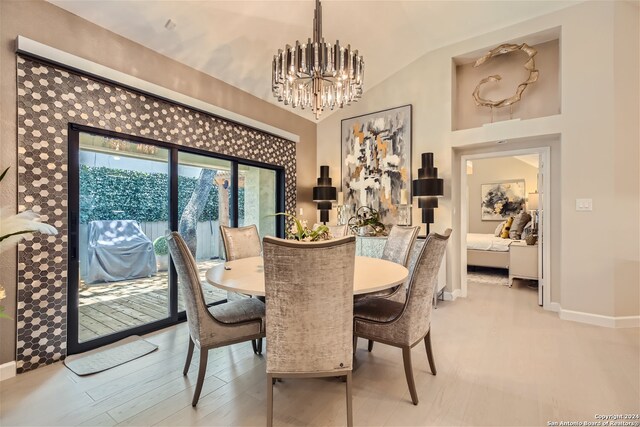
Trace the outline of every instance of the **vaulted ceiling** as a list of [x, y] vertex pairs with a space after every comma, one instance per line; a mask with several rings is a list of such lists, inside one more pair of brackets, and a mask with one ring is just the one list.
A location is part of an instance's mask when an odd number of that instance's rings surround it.
[[[270, 102], [289, 109], [276, 101], [271, 94], [271, 61], [278, 48], [312, 37], [313, 1], [209, 1], [49, 0], [56, 5], [114, 32]], [[429, 51], [504, 27], [575, 4], [575, 0], [467, 1], [364, 1], [324, 0], [323, 4], [323, 34], [327, 40], [350, 44], [361, 52], [366, 63], [365, 92]], [[295, 110], [298, 114], [312, 120], [311, 112]], [[169, 30], [164, 26], [170, 18], [176, 27]]]

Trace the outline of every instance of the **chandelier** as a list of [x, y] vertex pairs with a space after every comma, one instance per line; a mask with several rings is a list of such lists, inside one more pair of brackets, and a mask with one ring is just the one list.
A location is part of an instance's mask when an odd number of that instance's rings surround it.
[[314, 15], [313, 32], [313, 40], [309, 38], [306, 44], [296, 41], [295, 46], [287, 45], [284, 50], [279, 49], [272, 62], [272, 89], [274, 97], [286, 105], [298, 106], [302, 109], [311, 108], [317, 121], [324, 109], [328, 108], [332, 110], [337, 106], [341, 108], [360, 98], [363, 90], [364, 64], [363, 57], [358, 55], [358, 50], [352, 50], [350, 46], [341, 46], [338, 40], [334, 45], [325, 42], [322, 36], [322, 11], [320, 0], [316, 0]]

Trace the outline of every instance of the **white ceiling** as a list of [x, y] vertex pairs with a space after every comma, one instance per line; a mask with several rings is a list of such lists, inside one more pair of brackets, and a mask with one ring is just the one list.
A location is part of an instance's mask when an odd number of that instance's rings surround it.
[[539, 161], [540, 155], [536, 154], [528, 154], [530, 155], [526, 155], [514, 156], [514, 158], [523, 162], [535, 168], [539, 168]]
[[[296, 1], [199, 1], [177, 0], [154, 1], [108, 0], [48, 0], [52, 3], [103, 27], [270, 102], [288, 109], [276, 101], [271, 94], [271, 60], [277, 49], [311, 37], [314, 4], [312, 0]], [[365, 61], [365, 92], [429, 51], [575, 4], [576, 0], [464, 1], [368, 1], [324, 0], [323, 4], [323, 34], [327, 40], [350, 44], [361, 52]], [[169, 18], [177, 24], [173, 30], [166, 30], [165, 24]], [[310, 111], [293, 110], [299, 114], [313, 121]]]

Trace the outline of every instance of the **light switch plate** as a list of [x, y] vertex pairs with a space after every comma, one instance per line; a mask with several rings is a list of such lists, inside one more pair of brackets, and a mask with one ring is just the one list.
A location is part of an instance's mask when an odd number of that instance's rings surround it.
[[592, 199], [576, 199], [576, 211], [591, 211], [593, 210], [593, 206]]

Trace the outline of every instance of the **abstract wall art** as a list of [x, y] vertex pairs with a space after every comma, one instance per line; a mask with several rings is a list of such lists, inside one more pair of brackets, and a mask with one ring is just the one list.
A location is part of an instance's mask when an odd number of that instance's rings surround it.
[[502, 220], [514, 216], [523, 209], [525, 202], [525, 180], [513, 180], [496, 183], [481, 184], [481, 198], [482, 220]]
[[352, 213], [361, 206], [367, 206], [376, 210], [380, 213], [381, 222], [387, 225], [397, 224], [399, 207], [402, 189], [410, 190], [411, 178], [411, 123], [412, 109], [411, 105], [399, 107], [343, 120], [341, 129], [342, 190], [344, 194], [344, 205], [349, 206]]

